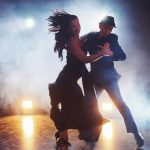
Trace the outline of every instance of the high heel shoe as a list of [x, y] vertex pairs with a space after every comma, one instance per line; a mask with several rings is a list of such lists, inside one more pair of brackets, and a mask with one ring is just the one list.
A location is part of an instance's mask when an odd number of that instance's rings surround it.
[[71, 143], [70, 143], [60, 136], [60, 131], [57, 131], [55, 134], [56, 142], [56, 146], [57, 144], [56, 149], [56, 150], [60, 150], [63, 148], [61, 147], [67, 146], [65, 147], [71, 146]]

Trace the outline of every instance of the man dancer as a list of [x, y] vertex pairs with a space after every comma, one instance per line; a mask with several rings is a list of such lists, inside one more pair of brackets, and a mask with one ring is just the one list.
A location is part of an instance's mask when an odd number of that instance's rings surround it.
[[97, 52], [98, 48], [98, 47], [102, 47], [101, 51], [107, 50], [108, 52], [111, 56], [104, 56], [100, 59], [96, 61], [91, 63], [91, 75], [94, 81], [94, 84], [97, 95], [98, 96], [102, 91], [104, 89], [106, 90], [113, 102], [121, 114], [124, 119], [125, 125], [128, 133], [133, 133], [138, 147], [142, 147], [144, 144], [144, 140], [138, 131], [137, 127], [130, 111], [128, 107], [124, 101], [123, 101], [118, 84], [118, 80], [120, 76], [116, 71], [114, 67], [114, 63], [113, 61], [125, 60], [126, 56], [119, 44], [118, 41], [118, 36], [112, 33], [111, 33], [114, 27], [116, 27], [115, 25], [114, 18], [111, 16], [107, 16], [103, 18], [99, 24], [99, 27], [100, 31], [98, 32], [92, 32], [80, 38], [84, 41], [84, 46], [85, 48], [89, 53], [91, 55]]

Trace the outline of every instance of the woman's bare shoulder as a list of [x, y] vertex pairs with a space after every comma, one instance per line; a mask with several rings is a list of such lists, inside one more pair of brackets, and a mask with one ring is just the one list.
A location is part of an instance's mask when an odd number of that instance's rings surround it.
[[70, 38], [69, 39], [67, 45], [67, 50], [70, 51], [77, 51], [80, 47], [80, 41], [76, 38], [72, 37]]
[[68, 41], [68, 44], [70, 45], [74, 44], [72, 45], [76, 44], [79, 44], [79, 40], [77, 38], [71, 37], [70, 37]]

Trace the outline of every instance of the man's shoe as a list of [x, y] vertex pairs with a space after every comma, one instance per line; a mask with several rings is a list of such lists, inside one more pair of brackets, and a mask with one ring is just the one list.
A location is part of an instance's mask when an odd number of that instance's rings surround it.
[[138, 147], [142, 147], [144, 144], [144, 140], [141, 134], [139, 132], [135, 134], [134, 135], [135, 139]]

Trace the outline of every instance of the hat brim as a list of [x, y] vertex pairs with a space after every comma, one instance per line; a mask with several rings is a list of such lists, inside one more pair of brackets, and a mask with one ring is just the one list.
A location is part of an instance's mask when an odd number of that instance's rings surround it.
[[106, 25], [113, 26], [111, 27], [117, 28], [114, 22], [106, 22], [102, 21], [99, 23], [102, 23]]

